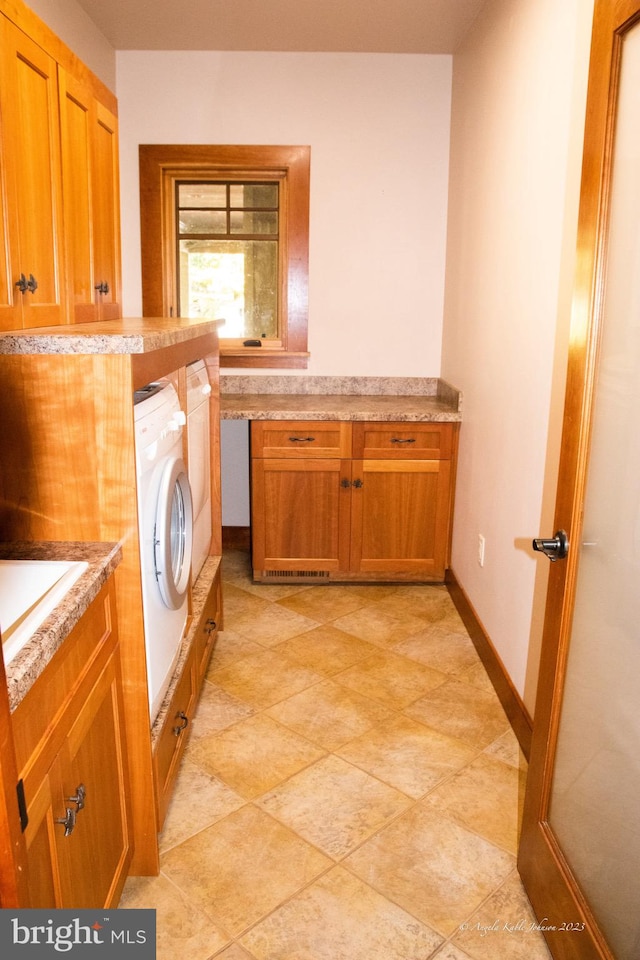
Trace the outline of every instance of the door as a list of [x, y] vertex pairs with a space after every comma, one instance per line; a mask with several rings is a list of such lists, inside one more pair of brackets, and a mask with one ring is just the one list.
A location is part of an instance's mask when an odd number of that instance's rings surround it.
[[9, 188], [10, 215], [14, 218], [11, 281], [15, 316], [12, 326], [34, 327], [64, 322], [62, 278], [62, 217], [57, 65], [49, 55], [13, 24], [5, 23], [5, 48], [2, 52], [2, 83], [0, 93], [3, 135], [12, 148], [5, 153], [5, 181]]
[[450, 503], [450, 460], [401, 460], [371, 459], [353, 461], [351, 568], [355, 573], [404, 574], [438, 580], [444, 579], [447, 556]]
[[578, 260], [555, 526], [569, 535], [568, 556], [551, 567], [530, 771], [524, 808], [519, 867], [536, 914], [548, 929], [548, 944], [557, 960], [637, 960], [640, 955], [640, 814], [640, 715], [637, 692], [640, 663], [640, 433], [636, 419], [640, 393], [640, 33], [640, 0], [596, 0], [590, 72], [578, 242]]

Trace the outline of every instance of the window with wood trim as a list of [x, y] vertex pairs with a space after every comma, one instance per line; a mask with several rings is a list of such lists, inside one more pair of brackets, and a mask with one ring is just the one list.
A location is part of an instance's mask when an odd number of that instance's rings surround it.
[[143, 315], [204, 317], [224, 321], [219, 330], [221, 365], [243, 367], [307, 367], [309, 182], [310, 148], [303, 146], [140, 145], [140, 167]]

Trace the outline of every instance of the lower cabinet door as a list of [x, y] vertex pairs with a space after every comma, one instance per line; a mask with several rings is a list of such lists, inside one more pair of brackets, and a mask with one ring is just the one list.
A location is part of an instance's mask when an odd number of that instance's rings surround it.
[[125, 880], [130, 859], [127, 775], [121, 730], [121, 709], [116, 653], [108, 661], [88, 695], [47, 774], [29, 805], [28, 812], [29, 821], [25, 833], [28, 854], [29, 888], [32, 907], [90, 908], [111, 907], [117, 904]]
[[351, 568], [354, 573], [371, 574], [379, 573], [417, 575], [439, 580], [444, 578], [447, 560], [450, 508], [450, 460], [372, 460], [353, 461], [352, 528]]
[[255, 573], [268, 571], [333, 572], [348, 570], [349, 561], [350, 485], [350, 460], [317, 458], [300, 460], [288, 459], [254, 459], [252, 463], [252, 516], [253, 566]]

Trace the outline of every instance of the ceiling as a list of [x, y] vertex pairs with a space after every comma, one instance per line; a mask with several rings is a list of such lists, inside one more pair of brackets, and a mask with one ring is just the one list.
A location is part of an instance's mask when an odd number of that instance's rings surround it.
[[424, 54], [453, 53], [487, 0], [106, 0], [77, 0], [116, 50], [217, 50], [330, 52], [420, 53]]

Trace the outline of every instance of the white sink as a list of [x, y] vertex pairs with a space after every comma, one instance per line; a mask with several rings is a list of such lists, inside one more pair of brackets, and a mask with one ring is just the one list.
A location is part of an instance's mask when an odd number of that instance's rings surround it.
[[12, 660], [52, 612], [68, 591], [88, 567], [87, 561], [4, 560], [0, 560], [0, 627], [5, 665]]

